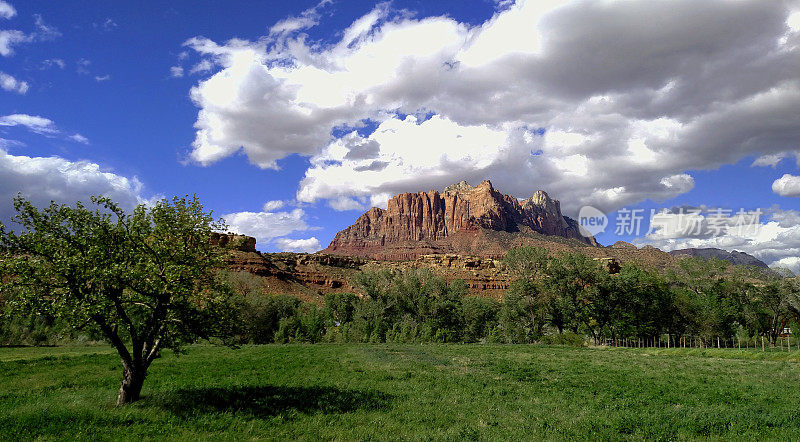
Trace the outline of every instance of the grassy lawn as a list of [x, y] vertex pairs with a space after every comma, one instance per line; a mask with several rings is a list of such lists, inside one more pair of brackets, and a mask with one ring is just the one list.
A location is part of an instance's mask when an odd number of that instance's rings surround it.
[[118, 409], [113, 406], [121, 372], [116, 356], [106, 347], [26, 348], [0, 348], [0, 439], [118, 439], [176, 438], [205, 440], [255, 438], [278, 439], [572, 439], [576, 438], [743, 439], [800, 440], [800, 365], [795, 354], [729, 350], [617, 349], [498, 345], [349, 345], [298, 345], [245, 347], [237, 350], [198, 345], [179, 357], [168, 352], [152, 366], [140, 403]]

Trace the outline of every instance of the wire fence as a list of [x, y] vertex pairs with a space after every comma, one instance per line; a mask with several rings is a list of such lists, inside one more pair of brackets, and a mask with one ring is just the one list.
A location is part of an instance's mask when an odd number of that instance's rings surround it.
[[608, 338], [601, 341], [602, 345], [613, 347], [636, 348], [721, 348], [748, 349], [762, 351], [777, 351], [790, 352], [800, 350], [800, 337], [780, 336], [773, 342], [766, 336], [725, 338], [721, 337], [705, 337], [690, 335], [663, 335], [658, 337]]

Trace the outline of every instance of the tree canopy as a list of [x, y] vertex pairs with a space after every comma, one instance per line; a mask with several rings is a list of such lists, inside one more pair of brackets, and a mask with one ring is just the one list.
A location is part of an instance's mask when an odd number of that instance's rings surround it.
[[117, 403], [121, 405], [137, 400], [149, 367], [163, 348], [177, 350], [199, 338], [228, 335], [229, 330], [228, 291], [216, 272], [224, 265], [219, 249], [211, 245], [209, 238], [212, 231], [225, 229], [224, 223], [206, 214], [196, 196], [161, 200], [151, 205], [140, 205], [129, 213], [107, 198], [93, 197], [94, 211], [79, 202], [73, 207], [53, 203], [41, 210], [19, 195], [14, 201], [15, 221], [21, 227], [14, 232], [0, 222], [0, 278], [0, 298], [4, 299], [6, 315], [33, 313], [46, 314], [61, 319], [76, 328], [93, 327], [118, 351], [123, 366], [123, 380]]

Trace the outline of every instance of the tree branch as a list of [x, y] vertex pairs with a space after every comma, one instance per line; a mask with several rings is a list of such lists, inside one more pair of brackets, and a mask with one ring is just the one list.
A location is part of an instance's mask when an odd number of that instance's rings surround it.
[[116, 332], [107, 324], [102, 316], [96, 314], [91, 316], [91, 317], [98, 325], [101, 331], [104, 335], [117, 350], [123, 362], [126, 367], [133, 367], [133, 360], [129, 351]]

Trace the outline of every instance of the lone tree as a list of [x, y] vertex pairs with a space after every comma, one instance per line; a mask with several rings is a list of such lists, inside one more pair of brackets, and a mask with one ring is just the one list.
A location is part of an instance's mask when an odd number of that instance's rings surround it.
[[73, 207], [51, 203], [49, 207], [40, 210], [19, 195], [14, 199], [15, 221], [22, 227], [15, 232], [0, 224], [0, 298], [4, 299], [6, 315], [25, 313], [48, 314], [65, 321], [76, 329], [93, 327], [118, 351], [122, 363], [123, 378], [116, 405], [122, 405], [138, 400], [149, 367], [162, 349], [179, 350], [182, 346], [198, 339], [227, 335], [230, 316], [228, 293], [217, 272], [224, 264], [219, 249], [211, 245], [209, 237], [212, 230], [224, 229], [224, 223], [205, 213], [196, 196], [162, 200], [149, 207], [141, 204], [129, 214], [107, 198], [91, 197], [96, 209], [90, 210], [79, 202]]

